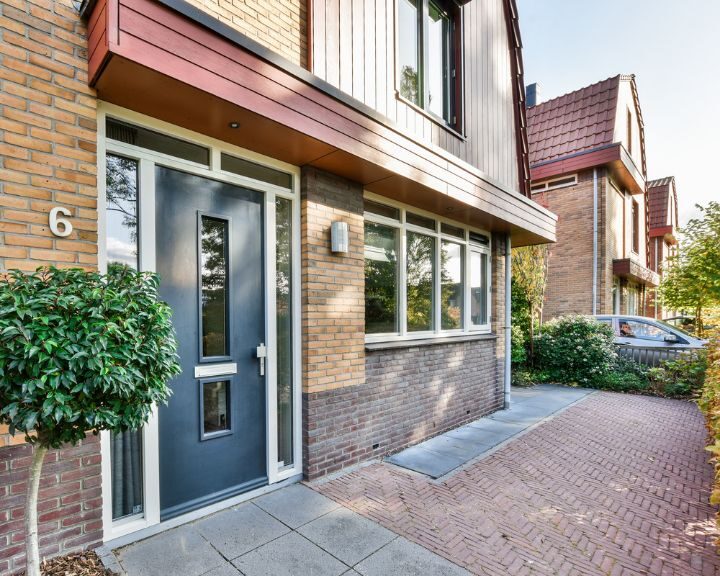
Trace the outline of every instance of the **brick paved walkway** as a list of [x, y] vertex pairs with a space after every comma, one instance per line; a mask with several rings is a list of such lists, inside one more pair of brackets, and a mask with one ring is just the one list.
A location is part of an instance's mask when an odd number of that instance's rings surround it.
[[374, 464], [313, 487], [338, 502], [480, 575], [541, 574], [612, 575], [658, 574], [684, 576], [720, 574], [720, 559], [712, 543], [719, 534], [714, 523], [714, 510], [707, 502], [713, 473], [704, 448], [705, 433], [702, 417], [694, 403], [600, 392], [509, 443], [496, 452], [439, 481], [384, 463]]

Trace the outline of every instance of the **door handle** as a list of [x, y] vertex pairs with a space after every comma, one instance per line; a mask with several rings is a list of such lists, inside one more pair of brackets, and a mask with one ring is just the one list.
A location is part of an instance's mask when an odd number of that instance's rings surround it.
[[266, 347], [264, 343], [260, 343], [260, 344], [256, 349], [256, 355], [259, 361], [260, 376], [265, 376], [265, 363], [267, 355], [267, 351]]

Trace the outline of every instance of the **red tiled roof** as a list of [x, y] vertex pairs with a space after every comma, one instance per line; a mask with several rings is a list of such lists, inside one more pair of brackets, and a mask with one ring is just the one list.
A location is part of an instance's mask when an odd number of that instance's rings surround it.
[[669, 198], [671, 193], [673, 196], [672, 200], [675, 204], [675, 212], [677, 215], [677, 200], [675, 188], [675, 180], [672, 176], [648, 182], [647, 186], [648, 190], [648, 201], [649, 223], [650, 229], [659, 228], [669, 226], [674, 226], [676, 222], [669, 222], [668, 212]]
[[599, 147], [613, 143], [618, 92], [622, 76], [619, 75], [529, 108], [527, 112], [528, 134], [531, 166], [571, 154]]

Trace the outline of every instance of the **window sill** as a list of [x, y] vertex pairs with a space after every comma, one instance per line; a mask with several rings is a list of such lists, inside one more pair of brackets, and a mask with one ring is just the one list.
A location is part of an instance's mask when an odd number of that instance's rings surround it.
[[366, 351], [377, 351], [395, 349], [399, 349], [461, 343], [468, 342], [497, 340], [498, 336], [492, 333], [483, 333], [481, 334], [469, 334], [453, 336], [430, 337], [421, 339], [411, 339], [393, 340], [378, 342], [366, 342], [365, 347]]
[[446, 123], [444, 119], [434, 114], [429, 112], [423, 108], [409, 100], [400, 94], [398, 90], [395, 90], [396, 99], [410, 107], [416, 112], [429, 120], [456, 138], [464, 142], [467, 140], [467, 137], [456, 129]]

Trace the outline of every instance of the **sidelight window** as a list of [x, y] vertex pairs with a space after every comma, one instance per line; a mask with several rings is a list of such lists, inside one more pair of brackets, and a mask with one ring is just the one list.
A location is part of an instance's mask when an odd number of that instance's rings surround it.
[[459, 130], [459, 89], [460, 83], [459, 64], [462, 60], [459, 56], [460, 47], [459, 32], [460, 9], [453, 1], [429, 0], [398, 0], [398, 91], [401, 97], [441, 119], [449, 126]]
[[449, 222], [442, 222], [428, 214], [424, 214], [366, 199], [365, 213], [365, 333], [372, 341], [405, 337], [422, 337], [431, 334], [466, 333], [472, 331], [489, 331], [490, 325], [490, 238], [486, 235]]

